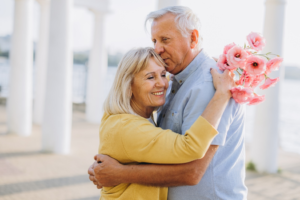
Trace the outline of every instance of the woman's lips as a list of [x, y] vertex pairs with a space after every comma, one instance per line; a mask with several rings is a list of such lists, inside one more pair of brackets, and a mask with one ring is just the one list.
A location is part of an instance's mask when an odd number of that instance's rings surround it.
[[151, 93], [156, 96], [160, 96], [164, 94], [164, 92], [162, 90], [161, 92], [157, 92]]

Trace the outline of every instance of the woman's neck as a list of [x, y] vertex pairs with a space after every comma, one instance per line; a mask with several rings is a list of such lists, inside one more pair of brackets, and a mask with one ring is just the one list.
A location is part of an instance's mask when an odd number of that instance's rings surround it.
[[153, 107], [145, 107], [141, 105], [139, 105], [136, 101], [132, 100], [131, 101], [131, 106], [134, 112], [142, 117], [146, 118], [150, 118], [150, 117], [153, 112], [155, 108]]

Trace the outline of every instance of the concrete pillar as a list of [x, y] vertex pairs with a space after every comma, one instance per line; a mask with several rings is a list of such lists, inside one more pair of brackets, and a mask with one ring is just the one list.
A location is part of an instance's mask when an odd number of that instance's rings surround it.
[[105, 81], [107, 69], [107, 57], [105, 41], [104, 32], [104, 23], [105, 13], [99, 11], [91, 10], [94, 14], [95, 23], [94, 24], [94, 34], [93, 45], [90, 53], [88, 69], [87, 93], [86, 102], [86, 118], [88, 122], [95, 123], [100, 123], [103, 113], [103, 103], [107, 94], [105, 94]]
[[105, 83], [107, 67], [107, 57], [105, 41], [104, 29], [105, 15], [110, 12], [109, 8], [110, 0], [75, 0], [75, 5], [85, 7], [89, 9], [94, 15], [94, 24], [93, 45], [90, 52], [89, 62], [88, 69], [87, 92], [86, 99], [86, 119], [88, 122], [100, 124], [103, 113], [103, 103], [107, 95], [105, 92], [106, 83]]
[[157, 10], [158, 9], [160, 9], [171, 6], [175, 6], [179, 5], [179, 0], [158, 0]]
[[37, 47], [36, 55], [35, 74], [35, 94], [34, 103], [33, 118], [33, 122], [40, 125], [42, 124], [44, 105], [45, 94], [46, 84], [47, 60], [48, 53], [49, 19], [50, 0], [37, 0], [40, 5], [40, 16], [39, 39]]
[[51, 0], [50, 7], [50, 16], [49, 39], [47, 74], [45, 99], [44, 114], [42, 130], [42, 151], [53, 152], [59, 154], [65, 154], [69, 153], [70, 149], [71, 124], [72, 116], [72, 101], [71, 97], [72, 87], [72, 59], [73, 57], [71, 45], [71, 11], [73, 8], [73, 0]]
[[[277, 162], [278, 139], [279, 135], [279, 104], [280, 84], [283, 80], [283, 76], [284, 69], [282, 68], [278, 71], [272, 72], [269, 76], [273, 78], [278, 77], [282, 77], [279, 83], [273, 87], [269, 88], [266, 90], [258, 91], [259, 94], [263, 94], [267, 97], [263, 103], [259, 104], [256, 108], [254, 126], [254, 131], [251, 149], [251, 156], [256, 168], [259, 172], [276, 173], [278, 169]], [[282, 55], [283, 35], [284, 26], [285, 6], [286, 0], [266, 0], [265, 7], [265, 13], [264, 30], [263, 34], [266, 40], [266, 46], [264, 49], [264, 53], [271, 52]]]
[[28, 136], [31, 134], [32, 126], [32, 72], [33, 52], [32, 29], [33, 0], [15, 0], [14, 17], [14, 26], [12, 44], [10, 60], [11, 67], [9, 85], [8, 110], [8, 133], [13, 133], [17, 134], [21, 136]]

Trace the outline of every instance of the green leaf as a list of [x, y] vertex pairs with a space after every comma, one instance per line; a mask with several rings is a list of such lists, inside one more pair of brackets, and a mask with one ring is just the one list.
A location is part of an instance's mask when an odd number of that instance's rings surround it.
[[252, 171], [256, 171], [256, 167], [254, 163], [251, 161], [246, 165], [246, 169]]

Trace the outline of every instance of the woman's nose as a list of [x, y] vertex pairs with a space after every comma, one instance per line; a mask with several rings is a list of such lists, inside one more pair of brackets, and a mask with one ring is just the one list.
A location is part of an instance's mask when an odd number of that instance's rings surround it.
[[156, 83], [156, 87], [165, 87], [165, 82], [162, 77], [161, 77], [157, 79]]

